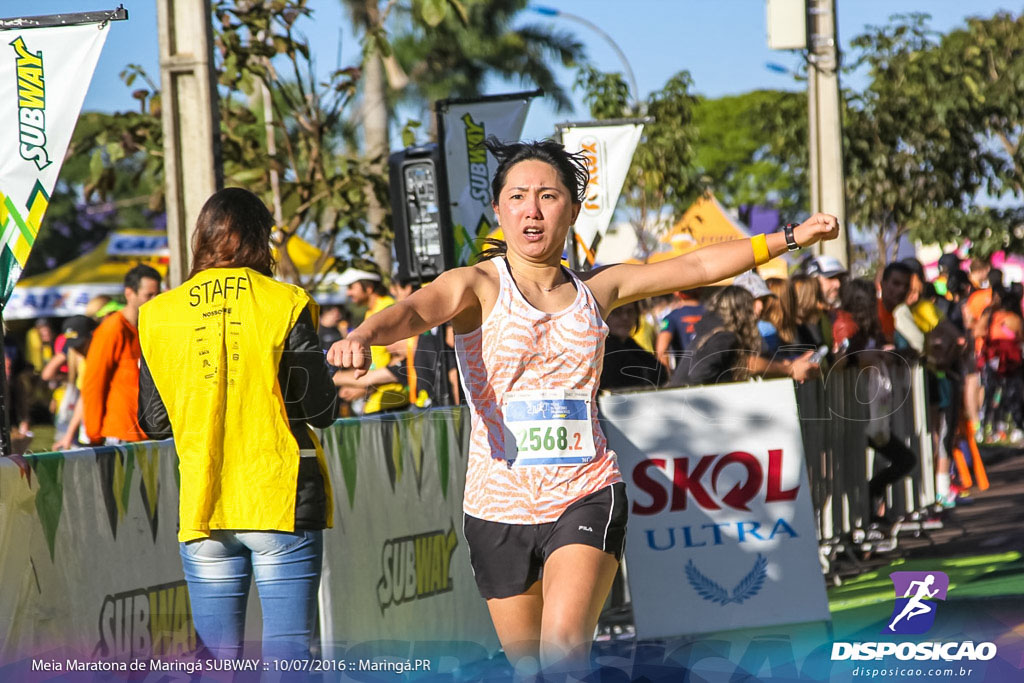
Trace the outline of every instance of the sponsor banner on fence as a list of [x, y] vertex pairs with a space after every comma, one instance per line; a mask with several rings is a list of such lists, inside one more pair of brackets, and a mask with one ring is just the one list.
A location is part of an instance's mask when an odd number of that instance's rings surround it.
[[562, 141], [568, 151], [582, 153], [586, 159], [589, 176], [582, 208], [574, 226], [576, 233], [588, 247], [592, 246], [597, 235], [603, 235], [609, 225], [616, 206], [637, 145], [642, 135], [643, 123], [620, 125], [568, 127], [562, 129]]
[[463, 533], [462, 508], [468, 441], [468, 416], [460, 409], [438, 409], [340, 421], [322, 433], [335, 497], [335, 529], [325, 537], [325, 584], [332, 588], [321, 593], [321, 628], [325, 654], [332, 656], [334, 647], [343, 641], [414, 640], [475, 642], [492, 651], [498, 644], [485, 603], [477, 590]]
[[626, 555], [638, 637], [652, 638], [829, 619], [794, 391], [790, 380], [731, 384], [657, 392], [654, 402], [650, 393], [620, 394], [604, 398], [600, 404], [610, 447], [616, 451], [631, 503]]
[[[0, 664], [59, 653], [82, 660], [126, 661], [187, 656], [195, 652], [197, 641], [177, 544], [178, 492], [177, 460], [172, 440], [0, 459], [0, 581]], [[344, 655], [351, 643], [391, 641], [447, 641], [462, 656], [484, 660], [498, 645], [485, 603], [477, 591], [462, 530], [462, 500], [465, 478], [468, 419], [462, 409], [442, 409], [339, 422], [324, 432], [324, 446], [335, 498], [335, 528], [325, 531], [325, 552], [321, 588], [320, 635], [325, 655]], [[262, 618], [255, 586], [250, 591], [246, 617], [246, 641], [260, 641]]]
[[488, 236], [496, 226], [491, 204], [490, 181], [498, 163], [483, 145], [486, 138], [493, 135], [503, 142], [519, 140], [528, 111], [533, 93], [524, 93], [522, 98], [505, 97], [458, 103], [442, 103], [445, 161], [450, 196], [456, 260], [459, 265], [467, 265], [480, 246], [474, 241]]
[[110, 25], [85, 24], [70, 26], [0, 30], [0, 100], [0, 126], [6, 133], [0, 142], [0, 302], [6, 302], [21, 273], [36, 238], [100, 53]]
[[[5, 552], [0, 553], [0, 572], [5, 588], [0, 594], [0, 662], [61, 651], [80, 659], [128, 661], [138, 659], [179, 657], [195, 650], [196, 638], [176, 540], [177, 500], [176, 459], [172, 441], [141, 443], [41, 455], [0, 459], [0, 537]], [[256, 625], [251, 637], [259, 638], [259, 609], [250, 602], [250, 626]]]

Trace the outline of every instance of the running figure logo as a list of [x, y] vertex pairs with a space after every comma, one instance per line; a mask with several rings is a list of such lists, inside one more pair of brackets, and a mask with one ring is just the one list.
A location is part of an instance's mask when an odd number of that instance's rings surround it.
[[936, 600], [945, 600], [949, 582], [948, 576], [940, 571], [917, 572], [892, 572], [890, 577], [894, 585], [896, 598], [893, 611], [888, 623], [882, 634], [923, 634], [932, 627], [937, 609]]

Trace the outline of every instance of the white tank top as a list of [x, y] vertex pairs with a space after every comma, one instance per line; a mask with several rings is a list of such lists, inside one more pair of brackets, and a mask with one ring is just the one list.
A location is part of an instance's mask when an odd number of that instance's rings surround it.
[[[621, 480], [614, 453], [609, 451], [598, 421], [596, 403], [607, 329], [591, 290], [569, 270], [576, 292], [575, 301], [561, 312], [545, 313], [532, 306], [519, 291], [503, 258], [491, 260], [499, 275], [500, 291], [493, 308], [478, 330], [455, 336], [456, 353], [464, 391], [471, 413], [471, 433], [463, 511], [480, 519], [515, 524], [553, 523], [572, 502]], [[550, 464], [542, 457], [525, 467], [531, 443], [539, 448], [539, 457], [567, 447], [569, 457], [578, 452], [590, 458], [587, 462], [572, 462], [564, 452]], [[549, 401], [515, 401], [520, 392], [559, 391], [568, 398]], [[514, 422], [545, 411], [550, 422]], [[591, 432], [573, 437], [573, 426], [580, 427], [584, 418], [589, 424]]]

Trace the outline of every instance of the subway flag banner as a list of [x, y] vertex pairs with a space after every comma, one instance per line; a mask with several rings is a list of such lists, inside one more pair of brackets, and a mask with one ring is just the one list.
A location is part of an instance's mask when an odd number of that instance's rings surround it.
[[502, 142], [519, 141], [533, 93], [523, 93], [523, 97], [501, 96], [491, 99], [467, 102], [439, 103], [438, 116], [443, 118], [445, 164], [449, 186], [456, 261], [459, 265], [468, 265], [473, 255], [480, 250], [479, 240], [486, 237], [497, 227], [491, 206], [490, 182], [497, 165], [496, 159], [484, 148], [484, 140], [492, 135]]
[[110, 24], [93, 24], [56, 27], [0, 30], [0, 130], [5, 131], [0, 141], [0, 303], [6, 304], [27, 260], [36, 238], [100, 53]]
[[568, 152], [580, 152], [586, 160], [589, 177], [581, 210], [574, 225], [577, 234], [588, 247], [592, 247], [597, 236], [605, 234], [613, 215], [636, 148], [644, 128], [643, 123], [627, 123], [607, 126], [568, 126], [562, 129], [562, 141]]

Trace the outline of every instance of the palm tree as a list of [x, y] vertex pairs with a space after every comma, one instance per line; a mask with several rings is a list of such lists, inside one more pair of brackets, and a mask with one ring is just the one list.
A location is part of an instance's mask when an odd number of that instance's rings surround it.
[[[570, 100], [549, 66], [552, 57], [567, 66], [584, 59], [583, 45], [569, 33], [552, 31], [540, 25], [512, 27], [516, 14], [526, 8], [527, 0], [448, 0], [449, 10], [438, 24], [432, 25], [417, 2], [398, 4], [396, 0], [341, 0], [368, 49], [364, 53], [362, 81], [363, 95], [362, 117], [364, 152], [382, 177], [386, 177], [386, 159], [390, 150], [389, 125], [395, 100], [424, 103], [449, 97], [470, 97], [481, 93], [486, 78], [491, 75], [542, 88], [562, 112], [571, 108]], [[367, 228], [373, 236], [372, 258], [385, 273], [391, 271], [390, 236], [386, 231], [388, 208], [371, 201]], [[393, 55], [387, 52], [384, 27], [394, 9], [398, 36], [390, 44]], [[401, 69], [408, 75], [408, 83], [397, 84], [395, 76], [401, 77]], [[395, 92], [389, 92], [389, 76]]]
[[478, 0], [466, 5], [467, 22], [463, 24], [451, 14], [435, 27], [427, 27], [401, 6], [399, 15], [406, 20], [392, 43], [396, 57], [410, 79], [410, 86], [402, 93], [403, 98], [431, 102], [449, 97], [472, 97], [481, 94], [486, 78], [492, 75], [527, 86], [541, 87], [560, 112], [571, 110], [571, 103], [565, 89], [558, 83], [551, 66], [554, 60], [568, 67], [585, 60], [584, 47], [571, 33], [556, 31], [540, 24], [513, 26], [518, 15], [527, 5], [527, 0]]

